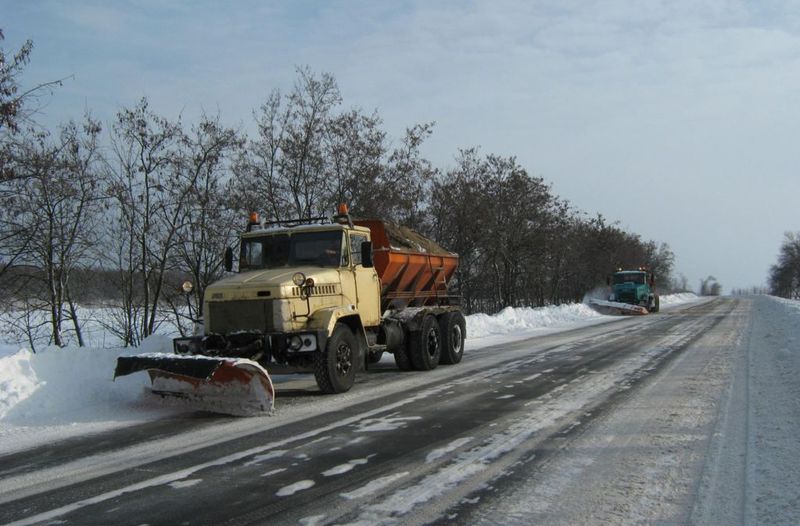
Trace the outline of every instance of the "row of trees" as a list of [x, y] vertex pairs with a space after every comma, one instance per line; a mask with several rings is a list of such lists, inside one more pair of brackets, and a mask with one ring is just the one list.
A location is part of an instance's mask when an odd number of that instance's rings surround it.
[[[462, 257], [455, 285], [464, 297], [466, 311], [492, 312], [507, 306], [551, 304], [579, 300], [617, 267], [648, 266], [669, 284], [674, 256], [667, 245], [644, 240], [599, 216], [590, 218], [554, 194], [542, 178], [530, 175], [514, 158], [481, 153], [477, 147], [458, 151], [453, 168], [439, 171], [421, 154], [421, 147], [434, 130], [432, 122], [411, 126], [397, 143], [389, 140], [377, 113], [345, 108], [334, 77], [300, 68], [293, 89], [285, 94], [274, 90], [254, 113], [257, 133], [250, 135], [224, 125], [219, 118], [205, 115], [192, 125], [156, 114], [145, 98], [132, 107], [122, 108], [107, 128], [88, 115], [51, 133], [24, 119], [26, 98], [16, 82], [31, 49], [27, 45], [10, 61], [3, 60], [0, 81], [0, 168], [0, 278], [19, 312], [46, 312], [48, 341], [64, 346], [67, 332], [83, 345], [78, 304], [100, 300], [115, 313], [109, 327], [125, 345], [136, 345], [171, 317], [183, 329], [188, 319], [199, 316], [205, 287], [221, 276], [221, 253], [234, 243], [248, 211], [257, 210], [272, 220], [329, 215], [338, 202], [349, 202], [354, 215], [385, 218], [415, 228]], [[177, 285], [186, 276], [196, 285], [188, 298]]]
[[770, 293], [777, 296], [792, 299], [800, 299], [800, 232], [786, 232], [781, 246], [777, 263], [771, 266], [768, 281], [768, 285]]

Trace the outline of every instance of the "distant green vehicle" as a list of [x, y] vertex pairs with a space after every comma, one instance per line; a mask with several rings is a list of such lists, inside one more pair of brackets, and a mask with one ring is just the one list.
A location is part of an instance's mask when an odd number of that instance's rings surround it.
[[609, 284], [612, 288], [612, 292], [608, 298], [609, 302], [621, 303], [643, 307], [648, 312], [658, 312], [660, 309], [660, 301], [659, 296], [655, 291], [655, 282], [654, 275], [644, 269], [637, 270], [621, 270], [613, 274], [609, 279]]
[[607, 300], [592, 298], [587, 299], [587, 304], [602, 314], [643, 315], [660, 311], [660, 301], [659, 296], [654, 289], [655, 284], [654, 275], [643, 268], [636, 270], [620, 270], [607, 278], [607, 285], [612, 288]]

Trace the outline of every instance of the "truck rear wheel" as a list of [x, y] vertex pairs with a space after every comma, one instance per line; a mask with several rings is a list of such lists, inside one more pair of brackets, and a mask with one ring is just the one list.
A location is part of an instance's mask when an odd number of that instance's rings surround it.
[[357, 342], [355, 337], [350, 328], [343, 324], [337, 323], [331, 336], [328, 340], [325, 349], [317, 353], [314, 370], [315, 379], [320, 389], [327, 394], [341, 393], [350, 390], [354, 383], [356, 370]]
[[409, 351], [407, 347], [396, 349], [393, 352], [394, 359], [396, 364], [400, 370], [405, 371], [409, 371], [413, 370], [413, 366], [409, 355]]
[[412, 363], [415, 369], [420, 370], [432, 370], [439, 364], [441, 353], [441, 335], [438, 322], [433, 315], [428, 314], [423, 319], [421, 330], [417, 332], [412, 332], [409, 347], [409, 352]]
[[456, 364], [460, 362], [463, 356], [464, 346], [464, 340], [466, 336], [466, 325], [464, 316], [460, 311], [446, 313], [440, 317], [439, 322], [442, 344], [440, 364]]

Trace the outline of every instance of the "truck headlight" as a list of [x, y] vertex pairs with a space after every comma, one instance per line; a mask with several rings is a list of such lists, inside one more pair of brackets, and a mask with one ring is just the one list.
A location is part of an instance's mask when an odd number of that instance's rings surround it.
[[298, 287], [302, 287], [306, 280], [306, 276], [301, 272], [296, 272], [292, 277], [292, 282]]
[[288, 337], [287, 342], [287, 346], [290, 351], [297, 352], [308, 352], [317, 350], [317, 338], [315, 334], [312, 333], [308, 334], [295, 334]]
[[290, 337], [289, 342], [289, 346], [291, 350], [296, 351], [302, 348], [303, 344], [303, 342], [302, 338], [298, 335], [294, 335]]

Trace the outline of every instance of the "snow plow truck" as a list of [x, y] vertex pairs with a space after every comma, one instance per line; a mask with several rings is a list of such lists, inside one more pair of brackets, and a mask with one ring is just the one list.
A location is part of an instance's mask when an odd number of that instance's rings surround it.
[[640, 315], [660, 311], [660, 301], [659, 296], [655, 291], [655, 276], [642, 267], [636, 270], [619, 270], [607, 279], [607, 283], [612, 289], [607, 301], [596, 299], [589, 300], [589, 304], [598, 311], [605, 314], [629, 314]]
[[[440, 364], [458, 364], [462, 359], [466, 329], [459, 298], [447, 289], [458, 265], [458, 257], [412, 230], [380, 219], [353, 219], [343, 204], [331, 219], [327, 218], [264, 223], [253, 213], [241, 238], [238, 271], [209, 286], [205, 291], [202, 330], [194, 336], [174, 339], [174, 354], [156, 353], [118, 358], [115, 377], [147, 370], [155, 393], [197, 400], [199, 406], [220, 412], [245, 415], [271, 410], [276, 395], [269, 374], [312, 373], [322, 393], [341, 393], [352, 389], [356, 374], [381, 360], [383, 353], [391, 353], [399, 369], [423, 371], [436, 368]], [[225, 254], [225, 269], [230, 272], [233, 266], [233, 251], [229, 248]]]

